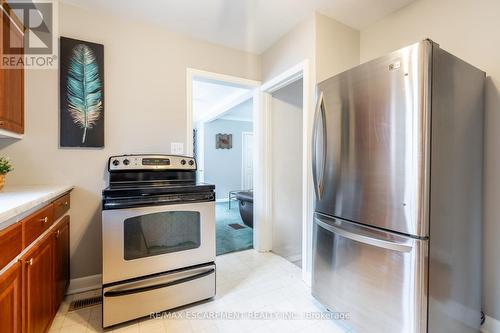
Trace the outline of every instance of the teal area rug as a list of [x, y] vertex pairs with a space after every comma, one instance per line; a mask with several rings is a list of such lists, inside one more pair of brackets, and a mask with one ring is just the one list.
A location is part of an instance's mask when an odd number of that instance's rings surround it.
[[[223, 202], [221, 203], [216, 203], [216, 251], [217, 255], [254, 248], [253, 247], [253, 229], [246, 226], [243, 222], [239, 213], [238, 202], [232, 202], [231, 210], [228, 209], [228, 202]], [[231, 227], [230, 224], [238, 224], [244, 227], [237, 230]]]

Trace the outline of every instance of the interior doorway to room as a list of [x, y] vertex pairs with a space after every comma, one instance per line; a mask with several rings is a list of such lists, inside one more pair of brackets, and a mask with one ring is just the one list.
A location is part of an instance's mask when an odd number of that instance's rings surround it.
[[272, 177], [271, 219], [272, 223], [272, 251], [302, 268], [303, 213], [303, 136], [303, 79], [299, 79], [271, 93], [272, 95], [270, 111], [270, 134]]
[[254, 154], [253, 136], [254, 130], [254, 114], [253, 87], [199, 75], [191, 78], [191, 90], [193, 142], [193, 156], [197, 159], [198, 169], [198, 181], [215, 184], [216, 188], [216, 249], [217, 255], [253, 248], [254, 244], [253, 194]]

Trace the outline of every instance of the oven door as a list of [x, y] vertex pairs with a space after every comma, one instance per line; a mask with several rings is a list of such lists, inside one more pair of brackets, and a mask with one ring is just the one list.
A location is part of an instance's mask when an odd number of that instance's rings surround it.
[[109, 210], [104, 210], [102, 214], [103, 274], [103, 284], [110, 283], [171, 270], [215, 261], [215, 206], [214, 201], [210, 202], [157, 206]]

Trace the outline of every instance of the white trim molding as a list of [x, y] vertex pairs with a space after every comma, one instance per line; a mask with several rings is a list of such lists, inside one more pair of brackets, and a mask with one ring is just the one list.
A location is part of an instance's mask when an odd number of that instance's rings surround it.
[[262, 85], [261, 90], [265, 92], [272, 93], [302, 78], [303, 78], [306, 69], [309, 65], [309, 61], [306, 59], [300, 63], [295, 65], [277, 76], [266, 82]]
[[102, 274], [88, 276], [80, 278], [71, 279], [68, 289], [66, 293], [68, 295], [79, 293], [102, 288]]
[[193, 119], [192, 86], [193, 79], [203, 80], [207, 82], [222, 82], [226, 84], [230, 84], [236, 87], [242, 87], [252, 90], [253, 103], [254, 151], [254, 224], [253, 232], [254, 242], [254, 249], [261, 251], [269, 251], [269, 247], [261, 237], [265, 237], [265, 233], [261, 232], [266, 224], [265, 217], [268, 215], [262, 211], [268, 206], [261, 202], [269, 199], [263, 195], [264, 189], [267, 183], [265, 178], [266, 168], [266, 162], [263, 156], [263, 152], [266, 148], [266, 137], [267, 125], [263, 121], [261, 102], [261, 82], [253, 80], [222, 74], [199, 70], [191, 68], [187, 68], [186, 73], [186, 98], [187, 114], [186, 118], [187, 122], [186, 127], [186, 147], [187, 155], [192, 155], [193, 151], [193, 140], [192, 136], [193, 128]]
[[[306, 284], [311, 285], [312, 247], [312, 227], [313, 205], [313, 191], [311, 162], [312, 158], [312, 145], [311, 141], [314, 113], [314, 79], [309, 59], [305, 59], [262, 85], [261, 90], [261, 104], [263, 121], [262, 128], [264, 128], [266, 138], [270, 138], [270, 117], [272, 97], [272, 93], [298, 80], [303, 79], [303, 128], [302, 132], [303, 146], [302, 165], [303, 169], [302, 180], [302, 231], [302, 277]], [[263, 238], [266, 242], [264, 247], [270, 251], [272, 247], [272, 225], [271, 221], [272, 211], [272, 205], [271, 200], [273, 191], [271, 185], [272, 175], [270, 170], [272, 170], [271, 160], [272, 152], [269, 144], [264, 147], [258, 146], [262, 150], [264, 156], [260, 157], [266, 162], [263, 164], [258, 164], [257, 169], [263, 168], [264, 172], [265, 184], [265, 191], [264, 195], [267, 199], [265, 203], [264, 216], [265, 225]]]
[[225, 120], [231, 121], [244, 122], [248, 122], [253, 123], [253, 119], [243, 119], [235, 117], [227, 116], [225, 116], [220, 119]]
[[271, 171], [269, 159], [271, 155], [271, 147], [268, 143], [270, 139], [270, 114], [266, 111], [270, 109], [271, 95], [255, 88], [254, 95], [253, 111], [254, 145], [254, 226], [253, 230], [254, 244], [254, 248], [260, 252], [267, 252], [271, 250], [272, 246], [272, 242], [271, 203], [272, 198]]
[[[250, 136], [252, 137], [252, 141], [253, 141], [254, 135], [253, 131], [242, 131], [241, 136], [241, 140], [242, 146], [241, 144], [242, 149], [241, 154], [241, 188], [242, 190], [246, 190], [253, 189], [253, 180], [252, 182], [252, 186], [246, 186], [245, 181], [245, 162], [246, 160], [245, 155], [247, 146], [244, 144], [246, 143], [245, 136], [251, 135]], [[252, 156], [252, 162], [254, 162], [254, 156]], [[252, 170], [252, 174], [253, 176], [253, 172]]]
[[485, 323], [482, 325], [481, 330], [482, 333], [500, 333], [500, 321], [496, 319], [489, 316], [486, 316], [485, 319]]
[[193, 79], [199, 79], [208, 82], [222, 82], [233, 85], [236, 87], [253, 88], [259, 87], [262, 82], [234, 76], [211, 72], [192, 68], [186, 68], [186, 123], [187, 127], [186, 136], [186, 154], [192, 156], [193, 152], [193, 140], [192, 136], [193, 130], [193, 116], [192, 85]]

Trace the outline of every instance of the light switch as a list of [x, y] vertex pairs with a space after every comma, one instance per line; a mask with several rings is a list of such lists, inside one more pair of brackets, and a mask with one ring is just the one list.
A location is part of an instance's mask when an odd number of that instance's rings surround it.
[[184, 144], [182, 143], [177, 143], [173, 142], [175, 143], [171, 143], [171, 154], [176, 155], [182, 155], [184, 152]]

